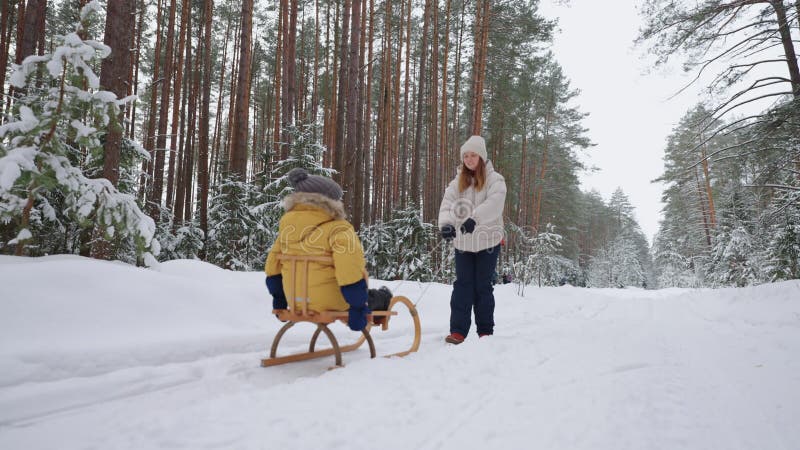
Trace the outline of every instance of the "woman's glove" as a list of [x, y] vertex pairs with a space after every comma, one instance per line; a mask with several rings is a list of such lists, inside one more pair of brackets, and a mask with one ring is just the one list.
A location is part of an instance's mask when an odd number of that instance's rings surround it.
[[469, 218], [461, 225], [460, 230], [463, 234], [471, 233], [474, 231], [476, 223], [472, 218]]
[[456, 235], [456, 231], [454, 226], [449, 224], [445, 224], [447, 225], [442, 226], [440, 230], [442, 238], [445, 240], [455, 239]]

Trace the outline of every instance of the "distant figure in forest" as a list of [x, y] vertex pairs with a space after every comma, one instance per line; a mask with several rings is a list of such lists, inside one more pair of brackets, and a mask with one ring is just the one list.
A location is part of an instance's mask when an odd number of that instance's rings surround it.
[[456, 280], [454, 284], [450, 302], [450, 333], [444, 341], [457, 345], [464, 341], [470, 329], [473, 307], [477, 332], [480, 337], [494, 334], [494, 318], [495, 300], [493, 294], [493, 285], [499, 253], [504, 234], [502, 217], [506, 194], [506, 185], [503, 176], [496, 172], [487, 157], [485, 142], [481, 136], [472, 136], [461, 146], [460, 153], [461, 164], [455, 177], [446, 188], [439, 212], [438, 223], [443, 239], [453, 240], [455, 251]]

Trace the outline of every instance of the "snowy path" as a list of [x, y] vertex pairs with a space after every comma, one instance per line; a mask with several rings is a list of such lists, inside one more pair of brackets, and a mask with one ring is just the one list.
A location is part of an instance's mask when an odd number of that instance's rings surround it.
[[[43, 315], [36, 286], [18, 283], [23, 301], [0, 302], [0, 439], [1, 449], [309, 449], [380, 448], [397, 449], [653, 449], [796, 450], [800, 441], [800, 316], [800, 281], [740, 290], [592, 290], [564, 287], [526, 290], [525, 298], [518, 297], [512, 285], [498, 287], [497, 334], [488, 340], [471, 336], [460, 346], [447, 346], [442, 340], [448, 326], [447, 285], [388, 282], [397, 292], [418, 301], [424, 334], [420, 352], [405, 358], [369, 360], [365, 349], [344, 356], [346, 368], [327, 372], [333, 358], [264, 369], [257, 366], [279, 324], [269, 318], [258, 274], [234, 274], [189, 264], [164, 267], [161, 274], [108, 266], [109, 278], [70, 294], [68, 307]], [[107, 325], [103, 291], [118, 282], [117, 276], [144, 282], [131, 284], [133, 303], [150, 285], [169, 295], [140, 309], [130, 307], [131, 319]], [[374, 334], [379, 353], [401, 350], [408, 342], [400, 320], [387, 332]], [[253, 301], [219, 301], [212, 286], [241, 285], [246, 280], [256, 286], [241, 293]], [[34, 275], [22, 266], [0, 265], [0, 287]], [[185, 276], [194, 276], [196, 288], [188, 302], [201, 310], [185, 318], [186, 305], [174, 298], [185, 291]], [[287, 335], [287, 349], [306, 345], [304, 330]], [[165, 329], [159, 318], [166, 316], [177, 322]], [[58, 351], [47, 355], [48, 341]], [[41, 263], [35, 273], [51, 268]], [[27, 328], [13, 323], [30, 321]], [[347, 335], [342, 325], [336, 334]]]

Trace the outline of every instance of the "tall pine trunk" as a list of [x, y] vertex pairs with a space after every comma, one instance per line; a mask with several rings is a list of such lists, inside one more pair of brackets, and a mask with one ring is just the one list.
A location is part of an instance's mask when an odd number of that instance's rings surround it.
[[345, 192], [345, 206], [352, 207], [355, 201], [354, 192], [354, 181], [358, 158], [356, 151], [356, 123], [358, 99], [360, 90], [359, 79], [359, 54], [361, 34], [361, 0], [352, 0], [350, 20], [350, 38], [349, 53], [347, 59], [347, 93], [345, 106], [346, 112], [346, 133], [343, 156], [342, 187]]
[[421, 155], [421, 151], [422, 127], [424, 115], [425, 97], [425, 80], [428, 75], [426, 71], [426, 65], [428, 49], [428, 33], [430, 25], [431, 9], [432, 9], [431, 0], [426, 0], [423, 24], [423, 31], [422, 40], [420, 46], [420, 52], [419, 79], [417, 91], [416, 119], [414, 142], [412, 149], [411, 180], [411, 198], [416, 208], [421, 206], [420, 188], [421, 163], [420, 159]]
[[[179, 32], [179, 38], [175, 68], [175, 79], [173, 93], [173, 105], [170, 138], [170, 156], [168, 165], [166, 206], [171, 209], [174, 217], [175, 211], [173, 207], [174, 191], [174, 182], [176, 166], [182, 148], [181, 144], [178, 140], [180, 118], [183, 113], [182, 109], [183, 77], [184, 71], [183, 62], [186, 46], [186, 30], [190, 9], [190, 3], [185, 0], [181, 0], [181, 20]], [[182, 137], [185, 134], [180, 133]]]
[[[135, 13], [132, 2], [125, 0], [109, 0], [107, 6], [106, 22], [104, 42], [111, 50], [110, 55], [102, 61], [101, 66], [100, 83], [101, 89], [113, 92], [120, 99], [126, 96], [130, 82], [130, 43], [133, 38], [133, 29]], [[116, 116], [110, 118], [109, 127], [104, 145], [103, 164], [102, 176], [110, 181], [112, 185], [117, 186], [119, 178], [120, 148], [124, 131], [123, 127], [124, 107]], [[102, 238], [106, 230], [99, 227], [95, 230], [95, 238], [91, 254], [93, 258], [107, 259], [111, 257], [111, 247], [108, 241]]]
[[344, 143], [345, 133], [344, 120], [345, 122], [345, 104], [347, 100], [348, 84], [349, 80], [347, 79], [348, 67], [349, 45], [349, 29], [348, 25], [350, 21], [351, 9], [351, 0], [344, 0], [343, 9], [343, 18], [341, 23], [340, 56], [339, 76], [337, 94], [336, 116], [334, 153], [335, 155], [334, 164], [334, 168], [338, 173], [336, 178], [341, 185], [348, 176], [346, 165], [346, 151]]
[[[143, 162], [142, 173], [139, 194], [141, 199], [146, 199], [150, 202], [151, 196], [147, 194], [152, 188], [152, 175], [155, 162], [156, 142], [156, 111], [158, 98], [157, 89], [161, 74], [161, 60], [160, 56], [162, 43], [161, 36], [162, 6], [162, 0], [157, 0], [156, 29], [156, 41], [154, 51], [154, 56], [152, 84], [150, 86], [150, 103], [148, 113], [148, 119], [146, 133], [144, 139], [145, 146], [150, 156], [148, 160]], [[152, 208], [147, 208], [147, 209], [152, 216]]]
[[800, 69], [798, 65], [797, 55], [795, 51], [788, 21], [786, 15], [786, 8], [783, 0], [770, 0], [775, 11], [782, 43], [789, 73], [793, 95], [795, 99], [800, 98]]
[[239, 68], [236, 95], [235, 119], [232, 127], [233, 135], [230, 151], [230, 173], [241, 181], [246, 181], [250, 98], [250, 90], [252, 55], [252, 30], [253, 0], [242, 0]]
[[362, 214], [363, 222], [368, 222], [371, 224], [370, 220], [372, 204], [369, 193], [372, 181], [370, 176], [372, 161], [371, 155], [373, 146], [371, 144], [372, 116], [372, 95], [373, 63], [373, 52], [374, 32], [375, 10], [374, 0], [369, 0], [369, 26], [368, 47], [366, 85], [366, 89], [364, 94], [366, 106], [364, 113], [365, 123], [363, 141], [364, 168], [363, 177], [364, 193], [362, 201], [363, 205]]
[[484, 95], [484, 86], [487, 57], [488, 43], [489, 22], [490, 0], [478, 0], [476, 7], [476, 12], [474, 40], [474, 53], [472, 83], [472, 109], [471, 135], [480, 135], [482, 128], [482, 114]]
[[[203, 50], [202, 57], [203, 65], [201, 89], [202, 93], [200, 111], [200, 132], [198, 144], [198, 179], [199, 223], [204, 236], [204, 242], [207, 242], [208, 230], [208, 212], [209, 178], [208, 158], [209, 142], [209, 123], [212, 57], [211, 53], [213, 10], [213, 0], [205, 0], [205, 5], [203, 13]], [[205, 260], [206, 256], [205, 245], [200, 257]]]
[[[6, 68], [8, 65], [8, 60], [10, 45], [10, 38], [11, 24], [10, 17], [12, 13], [12, 9], [9, 1], [3, 1], [0, 7], [0, 67]], [[3, 96], [5, 85], [5, 80], [6, 70], [0, 70], [0, 100]], [[2, 106], [4, 102], [0, 101], [0, 123], [3, 123], [2, 118], [4, 116]]]
[[164, 59], [164, 73], [161, 82], [161, 89], [157, 136], [155, 148], [155, 161], [153, 171], [153, 181], [150, 199], [151, 217], [158, 218], [162, 199], [166, 144], [166, 135], [169, 112], [170, 98], [173, 70], [173, 60], [175, 25], [176, 11], [176, 0], [170, 0], [165, 52]]

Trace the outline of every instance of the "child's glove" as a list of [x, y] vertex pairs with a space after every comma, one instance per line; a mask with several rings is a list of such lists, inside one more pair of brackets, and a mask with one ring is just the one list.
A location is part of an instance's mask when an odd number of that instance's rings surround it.
[[366, 327], [367, 323], [367, 314], [370, 312], [368, 308], [357, 308], [351, 307], [348, 312], [348, 326], [351, 330], [356, 331], [362, 331]]
[[368, 298], [366, 281], [362, 279], [355, 283], [345, 286], [341, 286], [340, 289], [345, 299], [350, 306], [348, 316], [348, 326], [355, 331], [360, 331], [364, 329], [367, 323], [366, 316], [371, 312], [367, 305], [367, 298]]
[[273, 309], [287, 309], [288, 305], [283, 288], [282, 275], [278, 274], [279, 275], [268, 276], [266, 279], [266, 283], [268, 290], [273, 297]]

